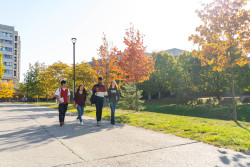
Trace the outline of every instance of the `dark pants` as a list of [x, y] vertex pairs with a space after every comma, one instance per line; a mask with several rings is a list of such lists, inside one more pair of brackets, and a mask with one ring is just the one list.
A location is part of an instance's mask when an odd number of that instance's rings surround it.
[[115, 111], [117, 103], [117, 100], [115, 98], [111, 98], [110, 101], [111, 115], [111, 123], [115, 123]]
[[59, 121], [60, 123], [64, 122], [65, 114], [67, 111], [68, 104], [59, 104]]
[[104, 99], [105, 98], [101, 97], [96, 96], [95, 100], [96, 110], [96, 117], [97, 121], [101, 121], [102, 115], [102, 111]]

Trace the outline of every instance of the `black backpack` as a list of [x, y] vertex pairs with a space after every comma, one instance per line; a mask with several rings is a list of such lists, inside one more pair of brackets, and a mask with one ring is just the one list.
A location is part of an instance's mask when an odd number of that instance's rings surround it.
[[[91, 104], [95, 104], [96, 95], [93, 93], [90, 99]], [[96, 86], [97, 88], [99, 87], [97, 86]]]
[[95, 104], [95, 101], [96, 95], [94, 94], [93, 93], [90, 99], [91, 104]]

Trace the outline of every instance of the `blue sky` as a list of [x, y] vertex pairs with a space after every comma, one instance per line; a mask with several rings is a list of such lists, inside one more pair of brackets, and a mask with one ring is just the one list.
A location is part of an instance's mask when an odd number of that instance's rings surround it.
[[[163, 50], [174, 48], [178, 48], [186, 50], [190, 50], [194, 48], [193, 43], [188, 41], [188, 37], [195, 32], [195, 28], [201, 23], [194, 10], [201, 8], [201, 2], [209, 2], [212, 0], [177, 0], [173, 1], [161, 0], [7, 0], [0, 0], [1, 12], [0, 24], [15, 26], [15, 30], [18, 31], [21, 38], [21, 74], [25, 73], [28, 69], [28, 63], [34, 64], [36, 61], [43, 62], [48, 65], [60, 60], [65, 63], [72, 64], [73, 60], [72, 55], [72, 48], [71, 37], [77, 37], [76, 50], [76, 62], [86, 61], [90, 61], [93, 57], [97, 57], [97, 48], [101, 45], [102, 41], [103, 32], [106, 33], [108, 40], [113, 42], [122, 51], [125, 47], [123, 40], [125, 34], [125, 30], [130, 27], [131, 22], [134, 24], [135, 28], [140, 30], [145, 36], [144, 40], [148, 52]], [[23, 79], [23, 75], [21, 75], [21, 82]]]

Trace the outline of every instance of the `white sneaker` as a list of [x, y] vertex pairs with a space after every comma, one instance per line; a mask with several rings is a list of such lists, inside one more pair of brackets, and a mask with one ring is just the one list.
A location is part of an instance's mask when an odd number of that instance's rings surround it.
[[97, 124], [97, 126], [100, 126], [100, 121], [98, 121]]
[[79, 123], [83, 126], [84, 125], [83, 122], [81, 122]]

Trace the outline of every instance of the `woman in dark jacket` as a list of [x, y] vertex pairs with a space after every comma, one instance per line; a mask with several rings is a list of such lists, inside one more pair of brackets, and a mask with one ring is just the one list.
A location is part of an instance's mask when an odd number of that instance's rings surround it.
[[108, 90], [108, 104], [111, 109], [111, 124], [114, 125], [115, 123], [115, 113], [116, 105], [119, 104], [120, 99], [120, 95], [119, 95], [117, 83], [114, 81], [112, 81]]
[[84, 85], [80, 85], [78, 88], [78, 89], [74, 96], [74, 103], [76, 104], [74, 104], [78, 111], [77, 124], [79, 121], [82, 126], [83, 124], [82, 117], [84, 110], [84, 109], [86, 106], [86, 101], [87, 93], [84, 87], [82, 86]]

